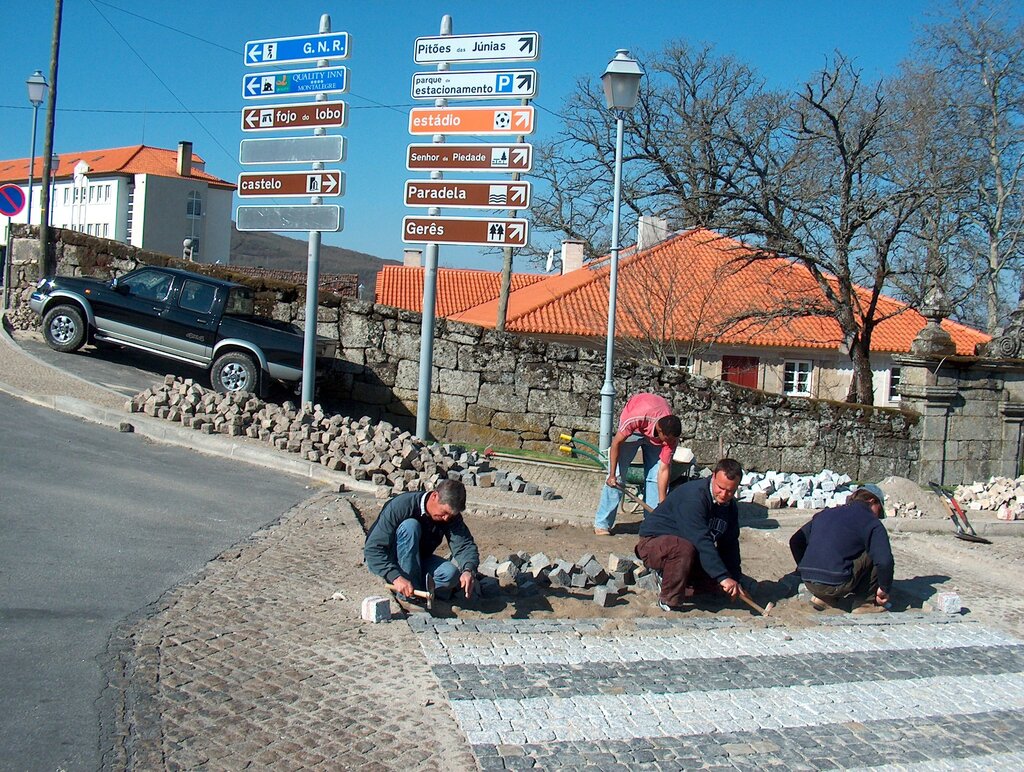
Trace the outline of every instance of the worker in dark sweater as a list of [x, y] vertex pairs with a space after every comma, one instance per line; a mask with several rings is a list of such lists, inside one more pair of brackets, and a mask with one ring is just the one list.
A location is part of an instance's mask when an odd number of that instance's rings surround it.
[[732, 598], [737, 598], [740, 592], [741, 566], [739, 539], [738, 509], [734, 498], [742, 476], [742, 467], [736, 460], [726, 458], [717, 463], [710, 478], [694, 480], [677, 487], [651, 512], [646, 515], [639, 530], [640, 537], [635, 551], [646, 567], [661, 572], [662, 582], [659, 605], [664, 611], [681, 610], [687, 594], [687, 587], [695, 584], [703, 588], [713, 582]]
[[[394, 586], [396, 592], [406, 599], [412, 598], [414, 589], [424, 590], [427, 574], [432, 574], [442, 597], [459, 585], [468, 599], [471, 595], [479, 560], [478, 548], [462, 516], [466, 501], [466, 489], [460, 481], [442, 480], [431, 493], [412, 492], [401, 494], [389, 500], [368, 532], [364, 547], [364, 559], [369, 570]], [[451, 551], [451, 560], [446, 560], [434, 554], [445, 539]]]
[[819, 610], [838, 606], [848, 596], [852, 596], [852, 614], [886, 612], [894, 573], [894, 560], [887, 532], [879, 519], [884, 518], [884, 494], [876, 485], [867, 484], [854, 491], [843, 505], [822, 510], [792, 536], [789, 545], [802, 580], [813, 597], [810, 603]]

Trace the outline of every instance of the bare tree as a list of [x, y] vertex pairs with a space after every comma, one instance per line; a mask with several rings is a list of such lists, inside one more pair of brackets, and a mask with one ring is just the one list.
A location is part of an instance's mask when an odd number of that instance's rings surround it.
[[961, 144], [961, 155], [982, 160], [970, 197], [966, 199], [969, 221], [960, 245], [976, 262], [976, 270], [985, 298], [985, 319], [990, 332], [1000, 325], [1014, 299], [1012, 289], [1021, 287], [1020, 269], [1024, 266], [1024, 25], [1007, 26], [1005, 8], [982, 0], [971, 2], [960, 1], [950, 19], [928, 28], [916, 58], [934, 68], [958, 117], [957, 134]]

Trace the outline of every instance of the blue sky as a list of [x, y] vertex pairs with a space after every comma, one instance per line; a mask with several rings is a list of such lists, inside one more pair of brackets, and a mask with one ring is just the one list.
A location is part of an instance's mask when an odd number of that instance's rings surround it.
[[[348, 103], [347, 159], [341, 166], [347, 176], [344, 231], [325, 235], [323, 241], [399, 261], [402, 257], [401, 217], [426, 211], [407, 209], [402, 203], [404, 180], [427, 176], [405, 170], [406, 145], [431, 140], [408, 135], [408, 109], [431, 104], [412, 100], [409, 90], [413, 73], [434, 68], [413, 63], [414, 38], [438, 34], [442, 14], [452, 15], [454, 34], [537, 31], [541, 38], [541, 60], [507, 66], [537, 69], [540, 78], [536, 140], [551, 136], [559, 128], [558, 111], [579, 77], [597, 80], [617, 48], [655, 52], [671, 39], [706, 42], [753, 65], [774, 87], [795, 88], [837, 49], [854, 58], [869, 77], [892, 72], [938, 4], [924, 0], [861, 0], [857, 2], [725, 0], [714, 2], [572, 2], [565, 0], [502, 2], [281, 2], [223, 0], [199, 2], [64, 0], [55, 151], [64, 152], [139, 144], [174, 148], [181, 139], [191, 140], [211, 173], [233, 181], [243, 169], [238, 162], [242, 75], [256, 70], [242, 65], [245, 41], [316, 33], [321, 13], [331, 13], [333, 30], [351, 33], [350, 93], [341, 97]], [[53, 8], [47, 0], [28, 0], [6, 9], [2, 33], [5, 62], [0, 79], [0, 158], [28, 157], [32, 115], [23, 81], [36, 69], [48, 72]], [[443, 246], [440, 250], [441, 266], [500, 269], [500, 258], [472, 248]], [[517, 258], [514, 270], [532, 270], [525, 258]], [[42, 153], [43, 113], [41, 109], [37, 153]], [[485, 69], [489, 65], [465, 65], [452, 69]], [[287, 136], [286, 131], [248, 136]]]

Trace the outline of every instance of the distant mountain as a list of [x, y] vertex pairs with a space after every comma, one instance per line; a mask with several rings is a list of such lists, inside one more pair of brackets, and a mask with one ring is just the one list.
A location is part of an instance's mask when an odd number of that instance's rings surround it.
[[[308, 260], [308, 241], [266, 232], [239, 232], [233, 225], [230, 252], [230, 263], [236, 265], [305, 272]], [[320, 273], [347, 274], [357, 274], [364, 287], [364, 297], [372, 300], [378, 271], [386, 264], [400, 265], [400, 261], [383, 259], [368, 254], [340, 247], [322, 245], [320, 252]]]

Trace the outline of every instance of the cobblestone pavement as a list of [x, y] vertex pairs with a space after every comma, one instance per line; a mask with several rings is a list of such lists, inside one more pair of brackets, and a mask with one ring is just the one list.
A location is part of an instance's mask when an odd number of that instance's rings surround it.
[[641, 619], [632, 630], [605, 631], [599, 622], [465, 622], [419, 618], [412, 620], [423, 648], [482, 769], [558, 768], [648, 769], [823, 769], [885, 766], [926, 769], [1015, 767], [1024, 763], [1024, 641], [977, 624], [940, 619], [924, 614], [904, 614], [897, 623], [839, 619], [811, 629], [751, 628], [721, 620], [706, 624]]
[[362, 531], [351, 504], [335, 493], [320, 493], [286, 514], [280, 522], [257, 533], [210, 564], [195, 581], [170, 591], [144, 619], [130, 620], [110, 643], [110, 680], [104, 712], [116, 717], [109, 731], [118, 741], [103, 766], [120, 769], [397, 769], [475, 769], [473, 756], [406, 623], [367, 625], [359, 621], [362, 598], [380, 593], [381, 587], [361, 566]]

